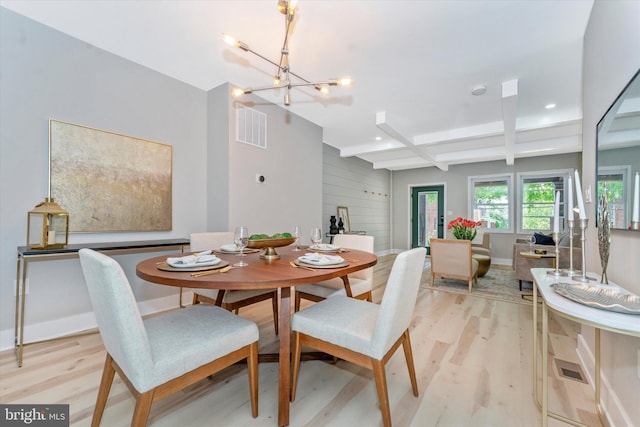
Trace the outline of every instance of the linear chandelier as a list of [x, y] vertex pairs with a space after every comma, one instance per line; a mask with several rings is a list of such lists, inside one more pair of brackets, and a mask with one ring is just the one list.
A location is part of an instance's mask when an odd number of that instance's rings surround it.
[[[278, 63], [271, 60], [251, 49], [247, 44], [232, 37], [226, 34], [222, 34], [222, 39], [229, 45], [237, 47], [246, 52], [253, 54], [275, 66], [276, 70], [272, 85], [260, 87], [234, 88], [232, 92], [233, 97], [238, 97], [255, 92], [260, 91], [285, 88], [284, 103], [285, 106], [289, 106], [291, 102], [290, 91], [293, 87], [312, 86], [321, 93], [326, 95], [330, 93], [329, 86], [350, 86], [352, 83], [352, 78], [348, 77], [312, 82], [293, 72], [290, 66], [288, 45], [290, 37], [290, 28], [295, 16], [296, 8], [296, 0], [278, 0], [278, 11], [285, 16], [285, 30], [284, 41], [280, 53], [280, 59]], [[298, 80], [292, 82], [292, 77]]]

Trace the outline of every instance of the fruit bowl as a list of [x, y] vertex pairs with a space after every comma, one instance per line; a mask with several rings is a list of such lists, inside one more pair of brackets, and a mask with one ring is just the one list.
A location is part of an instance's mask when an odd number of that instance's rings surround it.
[[290, 238], [263, 239], [249, 240], [247, 248], [257, 249], [278, 247], [287, 246], [295, 242], [296, 238]]
[[274, 259], [278, 259], [281, 257], [277, 253], [274, 248], [279, 247], [290, 245], [296, 241], [295, 236], [290, 238], [285, 238], [257, 239], [248, 241], [248, 248], [255, 249], [264, 249], [264, 252], [260, 256], [260, 258], [269, 260]]

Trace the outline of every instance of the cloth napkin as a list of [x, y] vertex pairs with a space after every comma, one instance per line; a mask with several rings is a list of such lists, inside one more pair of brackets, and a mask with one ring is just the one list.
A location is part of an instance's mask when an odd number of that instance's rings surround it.
[[212, 250], [207, 250], [209, 251], [205, 251], [190, 255], [181, 257], [169, 257], [166, 261], [168, 265], [175, 267], [182, 267], [199, 264], [214, 264], [220, 259], [214, 255], [212, 255]]
[[228, 252], [235, 252], [239, 251], [239, 250], [235, 244], [223, 244], [220, 249], [223, 251]]
[[339, 256], [330, 255], [314, 253], [307, 253], [297, 259], [302, 262], [309, 264], [322, 265], [327, 265], [338, 264], [344, 262], [343, 258]]

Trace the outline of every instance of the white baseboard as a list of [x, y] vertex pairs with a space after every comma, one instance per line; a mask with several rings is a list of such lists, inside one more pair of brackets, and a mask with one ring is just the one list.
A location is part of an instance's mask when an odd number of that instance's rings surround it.
[[[98, 326], [93, 312], [88, 312], [67, 317], [25, 326], [24, 333], [24, 343], [27, 344], [61, 337], [95, 328]], [[175, 294], [170, 296], [139, 302], [138, 306], [140, 311], [143, 316], [174, 308], [179, 305], [179, 294]], [[8, 350], [14, 348], [14, 328], [0, 331], [0, 351]], [[192, 300], [192, 292], [183, 292], [183, 304]], [[26, 346], [24, 351], [29, 351]]]
[[[631, 420], [609, 382], [605, 372], [601, 372], [601, 401], [604, 402], [602, 408], [610, 423], [610, 427], [633, 427], [634, 425]], [[578, 334], [577, 354], [583, 367], [590, 384], [593, 389], [595, 394], [595, 380], [594, 376], [595, 368], [595, 356], [590, 348], [587, 344], [582, 334]], [[620, 425], [615, 423], [613, 420], [621, 420], [624, 424]]]

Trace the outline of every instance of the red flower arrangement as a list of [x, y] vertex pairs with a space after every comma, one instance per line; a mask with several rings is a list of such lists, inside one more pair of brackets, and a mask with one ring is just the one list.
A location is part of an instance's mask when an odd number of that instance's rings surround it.
[[480, 221], [474, 221], [467, 219], [463, 219], [462, 217], [458, 217], [448, 223], [447, 229], [452, 231], [453, 235], [458, 239], [463, 240], [473, 240], [477, 233], [476, 227], [482, 226]]

